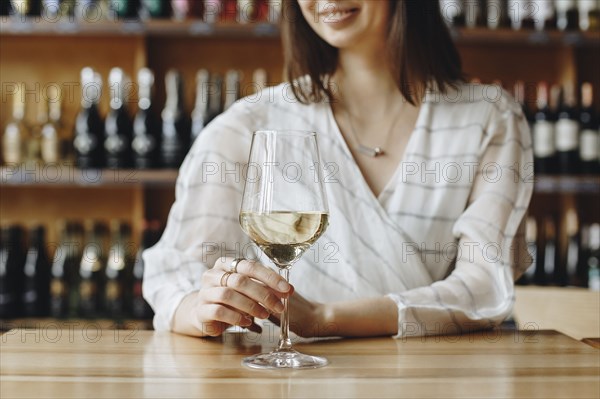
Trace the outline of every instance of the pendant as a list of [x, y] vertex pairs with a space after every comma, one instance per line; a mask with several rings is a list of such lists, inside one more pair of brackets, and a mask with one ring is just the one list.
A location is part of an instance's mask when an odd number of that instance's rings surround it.
[[365, 155], [372, 157], [377, 157], [385, 154], [382, 148], [378, 147], [373, 148], [365, 146], [366, 145], [359, 144], [358, 148], [357, 148], [359, 152]]

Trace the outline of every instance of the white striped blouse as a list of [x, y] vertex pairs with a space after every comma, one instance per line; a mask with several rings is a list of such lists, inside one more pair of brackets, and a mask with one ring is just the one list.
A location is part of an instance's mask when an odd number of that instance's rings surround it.
[[430, 91], [424, 99], [402, 161], [384, 190], [376, 198], [366, 183], [335, 121], [330, 104], [326, 102], [304, 105], [294, 100], [289, 85], [281, 84], [240, 100], [205, 128], [193, 146], [180, 170], [176, 188], [176, 200], [170, 212], [166, 229], [159, 243], [144, 253], [146, 268], [143, 287], [144, 296], [155, 310], [154, 327], [158, 330], [171, 330], [175, 310], [184, 296], [200, 289], [201, 274], [221, 256], [257, 257], [267, 265], [269, 260], [257, 251], [240, 228], [238, 219], [252, 131], [268, 129], [297, 129], [317, 131], [330, 210], [330, 225], [324, 234], [292, 269], [291, 280], [297, 291], [308, 299], [323, 302], [337, 301], [388, 295], [398, 306], [398, 336], [451, 333], [494, 326], [510, 315], [514, 301], [514, 279], [528, 267], [531, 261], [526, 249], [523, 225], [533, 186], [532, 146], [528, 126], [519, 105], [504, 91], [495, 86], [463, 84], [445, 94]]

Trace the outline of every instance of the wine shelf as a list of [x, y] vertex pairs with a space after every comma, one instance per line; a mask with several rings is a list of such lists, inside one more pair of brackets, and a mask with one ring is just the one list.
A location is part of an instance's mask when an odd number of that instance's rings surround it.
[[552, 31], [521, 30], [503, 29], [493, 30], [485, 28], [457, 29], [453, 28], [451, 33], [456, 43], [463, 44], [477, 44], [506, 45], [557, 46], [600, 46], [600, 32], [594, 31], [587, 32], [577, 31], [570, 32]]
[[536, 176], [534, 190], [537, 193], [568, 193], [575, 194], [579, 193], [586, 194], [600, 194], [600, 176]]
[[[93, 187], [106, 186], [127, 186], [174, 187], [179, 172], [174, 169], [148, 170], [142, 170], [122, 169], [118, 170], [106, 169], [98, 169], [82, 170], [66, 165], [38, 166], [34, 168], [20, 167], [0, 167], [0, 181], [3, 186], [85, 186]], [[581, 193], [600, 194], [600, 176], [541, 175], [535, 177], [535, 193]]]
[[53, 35], [57, 36], [66, 35], [91, 36], [181, 36], [194, 37], [198, 36], [244, 38], [279, 38], [279, 26], [269, 23], [254, 23], [242, 24], [233, 22], [229, 23], [225, 22], [214, 24], [207, 23], [200, 20], [173, 21], [167, 20], [157, 20], [141, 21], [137, 20], [115, 21], [81, 22], [74, 20], [66, 19], [54, 21], [48, 21], [40, 18], [20, 19], [5, 18], [0, 20], [0, 35], [6, 36], [33, 35]]
[[8, 319], [0, 319], [0, 334], [15, 328], [43, 330], [65, 329], [76, 330], [89, 330], [93, 331], [104, 330], [129, 330], [133, 331], [144, 330], [152, 330], [152, 320], [147, 320], [129, 319], [117, 321], [108, 319], [58, 319], [49, 317], [47, 318], [30, 318]]
[[152, 170], [127, 170], [95, 169], [85, 170], [74, 168], [68, 165], [60, 165], [39, 166], [30, 168], [26, 167], [0, 167], [0, 181], [3, 186], [72, 186], [95, 187], [120, 187], [133, 186], [156, 187], [174, 187], [179, 171], [174, 169]]
[[[192, 37], [196, 36], [246, 38], [277, 38], [281, 35], [278, 25], [265, 22], [244, 24], [233, 22], [207, 23], [203, 21], [191, 19], [182, 21], [164, 20], [101, 20], [96, 22], [90, 21], [82, 22], [72, 18], [60, 19], [54, 21], [42, 18], [3, 17], [0, 21], [0, 35], [58, 35], [117, 36], [135, 35], [140, 36], [184, 36]], [[452, 28], [451, 33], [457, 43], [462, 44], [495, 44], [549, 46], [554, 45], [577, 46], [600, 46], [600, 32], [595, 31], [585, 32], [575, 31], [571, 32], [499, 29], [494, 30], [483, 28]]]

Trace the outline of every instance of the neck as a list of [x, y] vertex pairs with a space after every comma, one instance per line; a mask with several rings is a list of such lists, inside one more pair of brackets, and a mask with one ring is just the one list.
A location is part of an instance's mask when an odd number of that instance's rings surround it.
[[393, 108], [397, 108], [398, 101], [402, 101], [402, 96], [392, 75], [387, 63], [381, 61], [385, 59], [385, 53], [383, 47], [369, 51], [362, 51], [346, 49], [340, 50], [338, 68], [332, 78], [332, 82], [336, 85], [335, 89], [336, 100], [340, 101], [344, 107], [352, 111], [365, 110], [381, 110], [376, 115], [386, 112]]

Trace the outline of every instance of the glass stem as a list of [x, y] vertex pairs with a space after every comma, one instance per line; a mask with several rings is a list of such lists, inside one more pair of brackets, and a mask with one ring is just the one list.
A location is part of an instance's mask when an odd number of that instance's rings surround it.
[[[284, 298], [283, 301], [284, 309], [281, 315], [280, 322], [280, 338], [278, 346], [278, 351], [282, 351], [291, 350], [292, 346], [291, 341], [289, 337], [289, 325], [288, 298]], [[279, 267], [279, 274], [289, 283], [289, 267]]]

